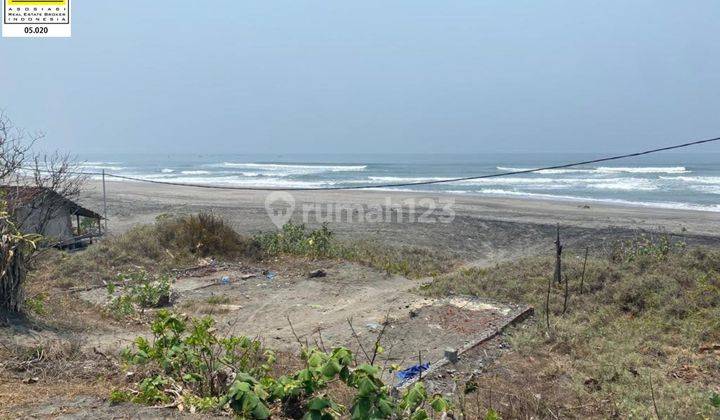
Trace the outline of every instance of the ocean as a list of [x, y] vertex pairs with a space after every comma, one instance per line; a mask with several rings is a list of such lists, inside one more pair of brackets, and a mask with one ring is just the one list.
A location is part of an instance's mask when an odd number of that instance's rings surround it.
[[[80, 166], [84, 171], [123, 175], [157, 181], [226, 186], [313, 188], [403, 183], [482, 175], [555, 165], [602, 157], [598, 154], [541, 154], [495, 153], [494, 154], [434, 155], [363, 154], [359, 155], [262, 155], [221, 154], [175, 155], [92, 154], [79, 156]], [[604, 202], [636, 206], [644, 206], [720, 212], [720, 153], [675, 153], [669, 152], [589, 166], [545, 171], [536, 173], [450, 183], [386, 189], [400, 191], [425, 191], [464, 195], [499, 196], [591, 202]]]

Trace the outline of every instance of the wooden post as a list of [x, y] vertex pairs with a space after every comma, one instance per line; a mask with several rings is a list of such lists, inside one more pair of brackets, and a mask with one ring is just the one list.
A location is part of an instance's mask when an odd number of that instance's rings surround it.
[[77, 232], [77, 236], [79, 236], [83, 233], [81, 233], [80, 218], [79, 214], [76, 214]]
[[560, 236], [560, 227], [557, 223], [557, 235], [555, 243], [556, 245], [556, 257], [555, 272], [554, 277], [556, 281], [559, 285], [562, 281], [561, 264], [561, 260], [562, 248]]
[[586, 269], [587, 259], [588, 257], [589, 247], [586, 247], [584, 259], [584, 262], [582, 271], [580, 289], [581, 296], [584, 292], [584, 281]]
[[103, 197], [104, 217], [105, 232], [107, 233], [107, 206], [106, 195], [105, 174], [105, 169], [103, 169], [102, 172], [102, 181]]
[[569, 279], [567, 273], [565, 276], [565, 287], [564, 298], [563, 311], [563, 315], [566, 313], [568, 305], [569, 293]]
[[546, 321], [547, 333], [549, 336], [550, 332], [550, 326], [549, 315], [550, 313], [549, 302], [551, 290], [553, 279], [549, 277], [548, 281], [548, 285], [546, 299], [545, 307], [546, 317]]
[[557, 227], [557, 231], [555, 245], [556, 243], [556, 259], [554, 275], [553, 279], [548, 279], [548, 287], [547, 291], [545, 308], [546, 312], [546, 324], [548, 332], [546, 333], [550, 334], [550, 323], [549, 319], [550, 315], [550, 306], [549, 302], [553, 280], [559, 284], [562, 280], [561, 273], [561, 259], [562, 247], [560, 237], [560, 227], [558, 222]]

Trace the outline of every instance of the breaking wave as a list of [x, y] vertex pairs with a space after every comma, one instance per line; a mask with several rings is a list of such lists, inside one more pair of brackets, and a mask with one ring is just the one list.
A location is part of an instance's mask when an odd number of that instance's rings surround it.
[[[692, 172], [682, 166], [674, 166], [672, 167], [608, 167], [586, 168], [573, 168], [553, 169], [541, 170], [534, 173], [541, 174], [558, 174], [581, 173], [611, 174], [618, 173], [652, 174], [653, 173], [678, 174]], [[535, 168], [521, 168], [499, 166], [495, 169], [506, 172], [527, 171]]]

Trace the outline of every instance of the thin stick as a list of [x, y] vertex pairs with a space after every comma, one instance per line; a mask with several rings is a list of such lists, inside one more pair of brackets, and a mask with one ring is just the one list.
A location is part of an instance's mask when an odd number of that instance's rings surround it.
[[418, 352], [418, 358], [419, 374], [418, 381], [421, 381], [422, 379], [422, 375], [423, 371], [422, 366], [422, 352], [420, 349]]
[[356, 332], [352, 324], [352, 318], [347, 318], [347, 321], [350, 328], [353, 336], [356, 340], [357, 341], [361, 351], [362, 351], [369, 363], [371, 359], [365, 349], [360, 340], [359, 336]]
[[562, 266], [561, 259], [563, 247], [561, 243], [560, 232], [560, 226], [558, 222], [557, 227], [557, 235], [555, 243], [556, 245], [556, 255], [555, 276], [555, 280], [559, 285], [562, 281]]
[[323, 352], [327, 353], [327, 350], [324, 343], [322, 336], [322, 331], [321, 327], [318, 327], [317, 332], [319, 339], [320, 346], [323, 351]]
[[374, 363], [378, 354], [378, 350], [380, 346], [380, 341], [384, 334], [389, 323], [389, 310], [388, 312], [383, 323], [383, 326], [381, 330], [377, 336], [374, 344], [373, 353], [370, 363], [372, 365], [374, 365]]
[[106, 195], [105, 174], [105, 169], [103, 169], [102, 172], [102, 183], [103, 199], [104, 221], [105, 232], [107, 235], [107, 202]]
[[586, 247], [582, 272], [580, 288], [580, 294], [582, 295], [584, 292], [584, 281], [586, 269], [587, 259], [588, 257], [589, 247]]
[[550, 315], [550, 310], [549, 303], [550, 295], [553, 279], [549, 277], [545, 304], [546, 320], [547, 333], [549, 336], [550, 330], [550, 321], [549, 319]]
[[563, 312], [563, 316], [566, 312], [568, 307], [569, 289], [569, 278], [567, 274], [565, 276], [565, 290], [564, 297]]
[[296, 340], [301, 347], [302, 349], [303, 343], [300, 338], [297, 334], [294, 328], [289, 315], [286, 315], [286, 318], [291, 329], [291, 331]]
[[653, 401], [654, 412], [658, 420], [661, 418], [659, 414], [659, 411], [657, 406], [656, 401], [652, 380], [652, 376], [653, 375], [649, 374], [649, 382], [651, 393], [652, 403]]

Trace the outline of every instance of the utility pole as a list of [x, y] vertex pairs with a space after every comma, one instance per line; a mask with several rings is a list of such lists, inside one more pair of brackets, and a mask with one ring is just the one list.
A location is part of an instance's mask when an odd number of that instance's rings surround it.
[[105, 174], [105, 169], [103, 169], [102, 172], [102, 181], [103, 199], [104, 215], [105, 233], [107, 233], [107, 204], [106, 195]]

